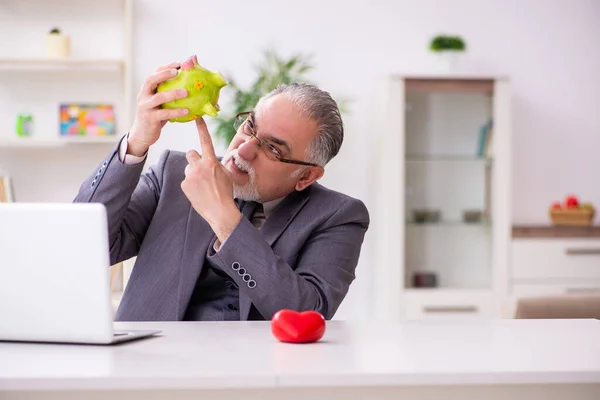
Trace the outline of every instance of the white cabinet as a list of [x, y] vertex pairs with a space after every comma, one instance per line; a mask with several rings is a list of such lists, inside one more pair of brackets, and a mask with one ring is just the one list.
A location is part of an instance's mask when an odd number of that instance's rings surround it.
[[570, 239], [540, 239], [530, 238], [528, 239], [515, 239], [512, 248], [512, 268], [511, 275], [513, 280], [518, 281], [530, 280], [573, 279], [600, 279], [600, 239], [580, 239], [576, 238]]
[[[0, 6], [0, 70], [0, 169], [12, 179], [15, 200], [21, 202], [57, 202], [72, 201], [85, 177], [91, 173], [132, 124], [134, 100], [132, 94], [132, 0], [62, 0], [57, 2], [44, 0], [1, 0]], [[50, 30], [56, 28], [70, 38], [70, 54], [65, 57], [48, 56], [45, 49]], [[107, 134], [103, 128], [85, 134], [72, 128], [86, 120], [105, 121], [112, 119], [110, 110], [107, 106], [113, 106], [116, 125], [115, 134]], [[19, 136], [16, 128], [19, 115], [31, 115], [33, 119], [30, 136]], [[71, 126], [71, 135], [61, 135], [61, 114], [64, 128]], [[92, 108], [87, 114], [74, 111]], [[93, 126], [111, 126], [102, 122]], [[84, 107], [70, 107], [66, 105], [84, 105]]]
[[596, 293], [600, 293], [600, 227], [557, 227], [547, 226], [545, 227], [515, 227], [512, 244], [511, 267], [509, 276], [510, 288], [510, 293], [513, 298], [554, 295]]
[[379, 203], [374, 225], [377, 235], [376, 315], [380, 318], [387, 319], [492, 318], [500, 316], [501, 304], [507, 294], [507, 281], [511, 227], [511, 161], [510, 86], [507, 78], [488, 76], [393, 76], [389, 83], [387, 123], [377, 155], [380, 180], [378, 184]]

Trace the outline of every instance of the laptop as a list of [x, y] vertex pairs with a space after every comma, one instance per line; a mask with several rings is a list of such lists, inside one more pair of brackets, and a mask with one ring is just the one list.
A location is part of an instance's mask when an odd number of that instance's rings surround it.
[[109, 278], [109, 252], [107, 214], [104, 205], [97, 203], [0, 203], [0, 341], [47, 342], [57, 343], [114, 344], [149, 337], [161, 331], [114, 331]]

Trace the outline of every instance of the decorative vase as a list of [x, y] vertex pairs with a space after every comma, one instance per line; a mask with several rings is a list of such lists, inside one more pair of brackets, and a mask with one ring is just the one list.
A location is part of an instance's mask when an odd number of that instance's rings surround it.
[[65, 58], [70, 56], [70, 37], [61, 33], [48, 33], [46, 41], [46, 53], [48, 57]]

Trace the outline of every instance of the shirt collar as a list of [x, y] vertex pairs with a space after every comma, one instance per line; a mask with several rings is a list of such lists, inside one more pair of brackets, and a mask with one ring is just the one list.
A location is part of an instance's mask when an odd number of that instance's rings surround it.
[[263, 211], [265, 218], [268, 218], [269, 216], [277, 206], [280, 203], [285, 199], [285, 196], [280, 198], [269, 201], [268, 202], [260, 203], [263, 207]]
[[265, 218], [268, 218], [269, 216], [278, 204], [286, 198], [284, 197], [276, 199], [264, 203], [262, 203], [265, 216]]

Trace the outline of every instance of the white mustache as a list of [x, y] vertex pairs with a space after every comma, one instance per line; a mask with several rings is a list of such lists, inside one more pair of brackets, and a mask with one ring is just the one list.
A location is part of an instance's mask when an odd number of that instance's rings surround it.
[[235, 165], [241, 170], [247, 173], [249, 173], [254, 172], [252, 167], [249, 163], [238, 156], [237, 155], [233, 157]]
[[254, 170], [251, 164], [247, 161], [238, 155], [237, 150], [233, 150], [230, 154], [225, 157], [223, 161], [223, 164], [225, 164], [231, 160], [233, 160], [234, 163], [237, 168], [244, 172], [249, 174], [253, 174]]

